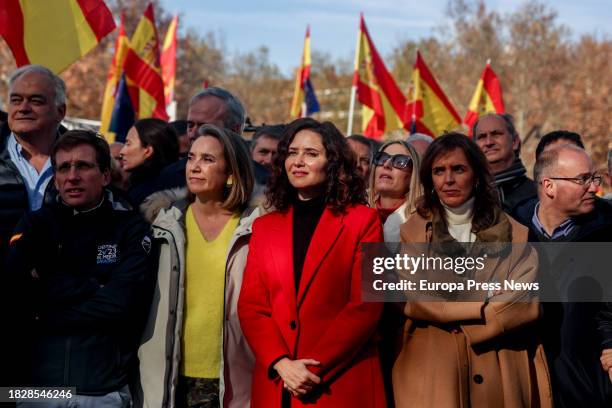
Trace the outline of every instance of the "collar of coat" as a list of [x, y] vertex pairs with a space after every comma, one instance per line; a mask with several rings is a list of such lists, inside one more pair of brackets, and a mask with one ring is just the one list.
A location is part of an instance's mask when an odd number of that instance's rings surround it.
[[446, 253], [455, 256], [464, 256], [468, 254], [477, 255], [499, 256], [503, 258], [509, 254], [511, 246], [508, 244], [512, 242], [512, 226], [508, 217], [499, 207], [494, 208], [494, 220], [491, 226], [485, 229], [475, 232], [476, 238], [474, 244], [466, 243], [461, 243], [451, 236], [445, 221], [438, 211], [434, 210], [430, 220], [426, 225], [427, 232], [426, 232], [429, 242], [433, 244], [432, 249], [436, 252]]
[[[187, 188], [179, 188], [160, 191], [151, 195], [141, 204], [140, 209], [146, 219], [153, 224], [162, 227], [167, 226], [166, 223], [178, 222], [184, 229], [185, 225], [185, 216], [188, 207], [191, 203], [188, 197], [188, 192]], [[251, 234], [253, 221], [260, 215], [264, 214], [267, 211], [261, 206], [256, 207], [250, 207], [243, 211], [241, 214], [239, 223], [233, 235], [232, 243], [242, 236]]]

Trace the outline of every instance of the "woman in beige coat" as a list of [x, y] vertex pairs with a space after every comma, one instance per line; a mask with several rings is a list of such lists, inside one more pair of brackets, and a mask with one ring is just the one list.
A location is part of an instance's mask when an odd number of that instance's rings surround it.
[[[252, 191], [253, 179], [249, 155], [238, 134], [210, 125], [202, 125], [190, 148], [186, 171], [188, 191], [167, 191], [154, 194], [141, 205], [141, 209], [148, 219], [154, 219], [153, 226], [155, 241], [161, 247], [155, 295], [152, 303], [148, 322], [138, 354], [140, 361], [140, 376], [135, 399], [135, 407], [154, 407], [215, 406], [225, 408], [241, 408], [250, 406], [251, 390], [251, 374], [255, 360], [243, 334], [237, 314], [237, 303], [248, 252], [253, 221], [261, 213], [259, 208], [252, 210], [246, 208]], [[206, 358], [214, 357], [210, 377], [195, 377], [187, 372], [185, 361], [190, 357], [188, 347], [201, 346], [205, 343], [201, 336], [188, 337], [189, 324], [202, 325], [202, 333], [209, 334], [214, 341], [208, 348]], [[189, 253], [189, 245], [198, 253], [208, 252], [218, 258], [200, 267]], [[215, 292], [204, 295], [195, 273], [205, 278], [205, 284], [215, 288]], [[211, 235], [205, 236], [214, 222], [217, 226], [217, 238]], [[197, 313], [201, 304], [213, 319]], [[192, 351], [191, 358], [197, 363], [204, 360], [196, 357]], [[189, 313], [199, 317], [188, 323]], [[201, 289], [190, 292], [189, 284]], [[198, 238], [208, 238], [206, 243], [198, 242]], [[219, 247], [211, 249], [210, 244], [219, 243]], [[211, 218], [216, 213], [220, 223]], [[205, 296], [215, 300], [207, 303]], [[190, 217], [194, 222], [190, 231]]]
[[[458, 302], [442, 301], [438, 302], [408, 301], [403, 312], [407, 315], [402, 350], [393, 367], [393, 384], [395, 401], [398, 408], [439, 407], [551, 407], [552, 401], [549, 377], [543, 350], [534, 326], [540, 312], [537, 300], [522, 298], [520, 293], [507, 293], [497, 290], [483, 293], [484, 301]], [[425, 192], [417, 207], [418, 212], [412, 215], [401, 228], [401, 240], [406, 243], [428, 243], [432, 244], [464, 242], [471, 243], [523, 243], [527, 241], [527, 229], [502, 212], [491, 184], [491, 178], [484, 155], [474, 143], [461, 133], [451, 133], [436, 139], [425, 154], [420, 173]], [[526, 246], [514, 247], [508, 252], [490, 253], [485, 270], [503, 271], [506, 278], [526, 282], [534, 281], [537, 270], [537, 256], [534, 250]]]

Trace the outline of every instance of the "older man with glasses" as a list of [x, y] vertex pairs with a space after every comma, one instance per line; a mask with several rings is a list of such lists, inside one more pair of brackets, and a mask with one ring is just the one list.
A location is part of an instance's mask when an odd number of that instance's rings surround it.
[[[538, 159], [534, 168], [534, 174], [538, 188], [539, 202], [535, 207], [532, 217], [532, 231], [536, 236], [537, 241], [554, 241], [561, 239], [568, 241], [594, 241], [609, 240], [610, 236], [594, 235], [601, 229], [592, 227], [585, 229], [587, 220], [598, 219], [597, 215], [602, 211], [609, 210], [607, 203], [602, 202], [596, 198], [597, 187], [601, 185], [603, 176], [595, 173], [593, 163], [584, 149], [571, 145], [564, 145], [545, 152]], [[588, 236], [583, 235], [588, 231]]]
[[[612, 238], [612, 205], [605, 200], [596, 197], [597, 188], [602, 182], [602, 175], [595, 173], [593, 163], [585, 150], [573, 145], [565, 144], [545, 151], [538, 157], [534, 169], [534, 177], [538, 187], [539, 202], [531, 210], [530, 216], [523, 215], [523, 220], [529, 220], [530, 242], [556, 243], [554, 247], [540, 246], [540, 270], [545, 291], [552, 291], [563, 297], [576, 292], [575, 279], [583, 273], [584, 265], [565, 256], [573, 250], [569, 243], [576, 242], [609, 242]], [[550, 369], [555, 406], [560, 407], [588, 406], [593, 407], [612, 407], [612, 385], [610, 375], [610, 362], [599, 359], [605, 349], [612, 346], [612, 342], [602, 342], [602, 337], [610, 336], [608, 323], [598, 328], [597, 316], [601, 316], [603, 304], [595, 302], [587, 303], [574, 302], [556, 303], [544, 303], [543, 325], [544, 345]], [[560, 247], [565, 249], [561, 251], [548, 251]]]

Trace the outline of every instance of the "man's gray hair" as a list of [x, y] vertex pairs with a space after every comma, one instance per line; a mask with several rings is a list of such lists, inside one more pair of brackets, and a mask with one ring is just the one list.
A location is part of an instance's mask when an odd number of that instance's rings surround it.
[[514, 125], [514, 119], [511, 115], [506, 113], [502, 114], [493, 113], [489, 113], [479, 117], [472, 127], [472, 134], [475, 139], [476, 135], [476, 132], [478, 125], [483, 118], [490, 117], [497, 117], [503, 121], [509, 134], [512, 136], [513, 140], [519, 138], [518, 133]]
[[518, 139], [518, 148], [514, 152], [517, 158], [519, 157], [522, 143], [517, 130], [514, 124], [514, 120], [513, 116], [507, 113], [502, 114], [492, 113], [487, 113], [487, 114], [480, 116], [474, 124], [472, 128], [472, 134], [473, 140], [476, 140], [477, 135], [476, 131], [479, 124], [482, 119], [486, 117], [496, 117], [502, 120], [505, 125], [507, 131], [511, 136], [513, 141]]
[[415, 134], [410, 134], [408, 138], [405, 140], [409, 143], [410, 143], [414, 141], [423, 141], [428, 143], [432, 143], [434, 139], [430, 136], [422, 133], [413, 133]]
[[223, 100], [226, 104], [226, 112], [224, 120], [224, 127], [242, 135], [245, 126], [246, 116], [246, 112], [240, 100], [227, 90], [219, 87], [209, 87], [198, 93], [192, 97], [189, 103], [190, 108], [195, 103], [206, 97], [213, 96]]
[[66, 87], [64, 81], [59, 76], [55, 74], [49, 69], [41, 65], [32, 64], [23, 66], [14, 71], [10, 77], [8, 82], [9, 96], [9, 102], [10, 100], [10, 92], [15, 81], [20, 77], [26, 74], [33, 73], [37, 73], [46, 77], [53, 85], [55, 96], [54, 102], [56, 107], [59, 107], [66, 104]]

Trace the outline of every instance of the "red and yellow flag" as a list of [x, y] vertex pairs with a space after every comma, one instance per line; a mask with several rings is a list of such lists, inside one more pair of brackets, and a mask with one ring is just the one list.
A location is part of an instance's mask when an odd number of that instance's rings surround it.
[[357, 97], [362, 106], [362, 133], [370, 138], [380, 139], [385, 132], [403, 128], [406, 124], [402, 117], [405, 111], [406, 101], [404, 96], [391, 75], [387, 70], [371, 39], [364, 20], [361, 14], [360, 29], [356, 49], [353, 84], [357, 91]]
[[165, 99], [166, 106], [168, 106], [174, 98], [174, 88], [176, 72], [176, 61], [177, 39], [178, 15], [175, 15], [172, 20], [166, 34], [161, 53], [161, 65]]
[[119, 29], [115, 44], [115, 52], [107, 77], [107, 84], [104, 92], [101, 116], [101, 121], [100, 132], [105, 136], [110, 144], [115, 140], [115, 134], [109, 130], [116, 94], [117, 88], [123, 72], [123, 67], [126, 55], [129, 48], [129, 41], [124, 28], [124, 15], [121, 13]]
[[429, 69], [422, 58], [418, 50], [417, 55], [412, 74], [411, 87], [409, 93], [407, 111], [408, 113], [407, 118], [411, 124], [411, 133], [423, 133], [435, 137], [441, 134], [445, 131], [449, 131], [460, 125], [461, 119], [453, 106], [440, 87]]
[[101, 39], [114, 30], [115, 24], [112, 15], [103, 0], [71, 0], [53, 1], [19, 0], [1, 0], [0, 5], [0, 34], [8, 44], [15, 58], [17, 67], [29, 64], [38, 64], [46, 66], [54, 72], [59, 73], [95, 47]]
[[153, 117], [168, 120], [166, 109], [164, 93], [164, 87], [161, 73], [159, 41], [154, 19], [153, 6], [149, 3], [130, 41], [130, 47], [126, 55], [124, 69], [128, 82], [128, 88], [137, 87], [139, 92], [130, 92], [137, 119]]
[[306, 32], [302, 59], [300, 68], [297, 72], [296, 77], [295, 87], [290, 114], [291, 118], [294, 119], [307, 116], [320, 111], [320, 107], [314, 91], [314, 88], [310, 79], [311, 61], [310, 48], [310, 29], [308, 25]]
[[468, 111], [463, 122], [469, 127], [471, 133], [472, 128], [479, 117], [487, 113], [496, 113], [501, 114], [505, 113], [505, 109], [503, 100], [501, 84], [498, 78], [490, 66], [490, 61], [488, 61], [484, 69], [468, 108]]

